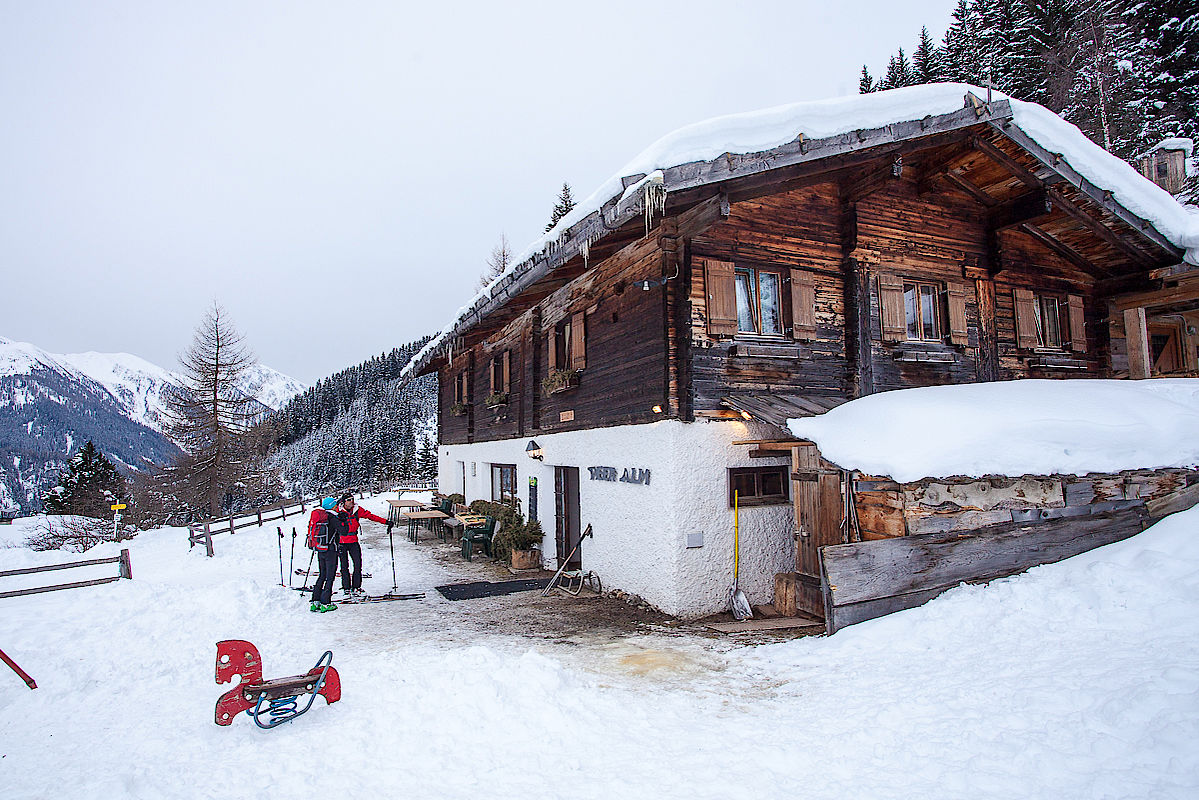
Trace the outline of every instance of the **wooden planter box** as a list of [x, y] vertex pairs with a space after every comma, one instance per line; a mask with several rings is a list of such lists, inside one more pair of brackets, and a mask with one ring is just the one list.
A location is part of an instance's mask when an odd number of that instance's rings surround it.
[[511, 565], [514, 570], [530, 570], [540, 568], [540, 550], [511, 550]]

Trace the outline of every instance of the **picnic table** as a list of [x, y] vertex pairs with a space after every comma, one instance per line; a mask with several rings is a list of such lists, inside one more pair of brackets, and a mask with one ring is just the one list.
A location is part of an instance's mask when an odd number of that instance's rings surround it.
[[400, 500], [388, 499], [389, 508], [388, 513], [388, 521], [394, 524], [399, 523], [405, 509], [417, 509], [421, 508], [425, 505], [419, 501], [411, 500]]
[[428, 520], [431, 526], [437, 524], [438, 521], [446, 519], [449, 515], [439, 511], [433, 510], [428, 511], [415, 511], [401, 512], [400, 516], [406, 519], [409, 525], [408, 534], [411, 541], [418, 544], [419, 538], [419, 525], [421, 521]]
[[455, 541], [460, 539], [465, 528], [468, 527], [485, 524], [486, 520], [486, 516], [466, 513], [460, 513], [442, 521], [442, 528], [446, 535], [445, 539], [448, 541]]

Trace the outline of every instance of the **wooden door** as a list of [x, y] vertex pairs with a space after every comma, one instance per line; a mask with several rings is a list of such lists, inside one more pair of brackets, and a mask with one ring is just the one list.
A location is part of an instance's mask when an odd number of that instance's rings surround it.
[[[563, 565], [579, 540], [580, 535], [579, 504], [579, 469], [575, 467], [555, 467], [555, 532], [557, 563], [559, 567]], [[575, 551], [567, 564], [567, 569], [581, 569], [581, 552]]]
[[1152, 374], [1158, 374], [1172, 372], [1182, 368], [1181, 349], [1179, 345], [1179, 330], [1177, 325], [1156, 323], [1150, 323], [1147, 327], [1152, 368]]
[[824, 607], [821, 586], [821, 567], [819, 550], [822, 546], [842, 543], [841, 523], [843, 514], [840, 471], [824, 463], [814, 445], [800, 445], [792, 449], [792, 466], [793, 498], [798, 535], [796, 544], [797, 606], [800, 611], [823, 617]]

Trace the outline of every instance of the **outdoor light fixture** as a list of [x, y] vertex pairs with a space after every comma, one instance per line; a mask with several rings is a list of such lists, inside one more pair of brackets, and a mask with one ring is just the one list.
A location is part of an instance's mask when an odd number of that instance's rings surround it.
[[662, 412], [662, 406], [660, 405], [655, 405], [652, 407], [652, 411], [657, 414], [663, 413]]
[[535, 441], [530, 440], [526, 448], [526, 454], [531, 458], [537, 460], [544, 460], [544, 454], [542, 449]]
[[650, 291], [651, 285], [649, 280], [644, 280], [641, 285], [642, 291]]
[[747, 412], [743, 411], [741, 411], [741, 416], [746, 420], [751, 420], [752, 416]]

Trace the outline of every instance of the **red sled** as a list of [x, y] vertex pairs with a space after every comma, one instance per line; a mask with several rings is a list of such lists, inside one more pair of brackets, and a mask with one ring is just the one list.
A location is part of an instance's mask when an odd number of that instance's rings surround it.
[[[236, 674], [242, 679], [240, 685], [221, 696], [216, 703], [215, 718], [216, 725], [229, 726], [236, 715], [246, 710], [258, 727], [268, 730], [298, 717], [309, 709], [318, 694], [324, 697], [328, 704], [337, 702], [341, 697], [340, 679], [336, 669], [331, 666], [332, 652], [326, 651], [311, 670], [302, 675], [264, 681], [262, 677], [262, 661], [258, 651], [252, 643], [244, 640], [225, 640], [217, 643], [217, 653], [215, 675], [217, 684], [231, 682]], [[308, 702], [300, 709], [298, 698], [306, 693]]]

